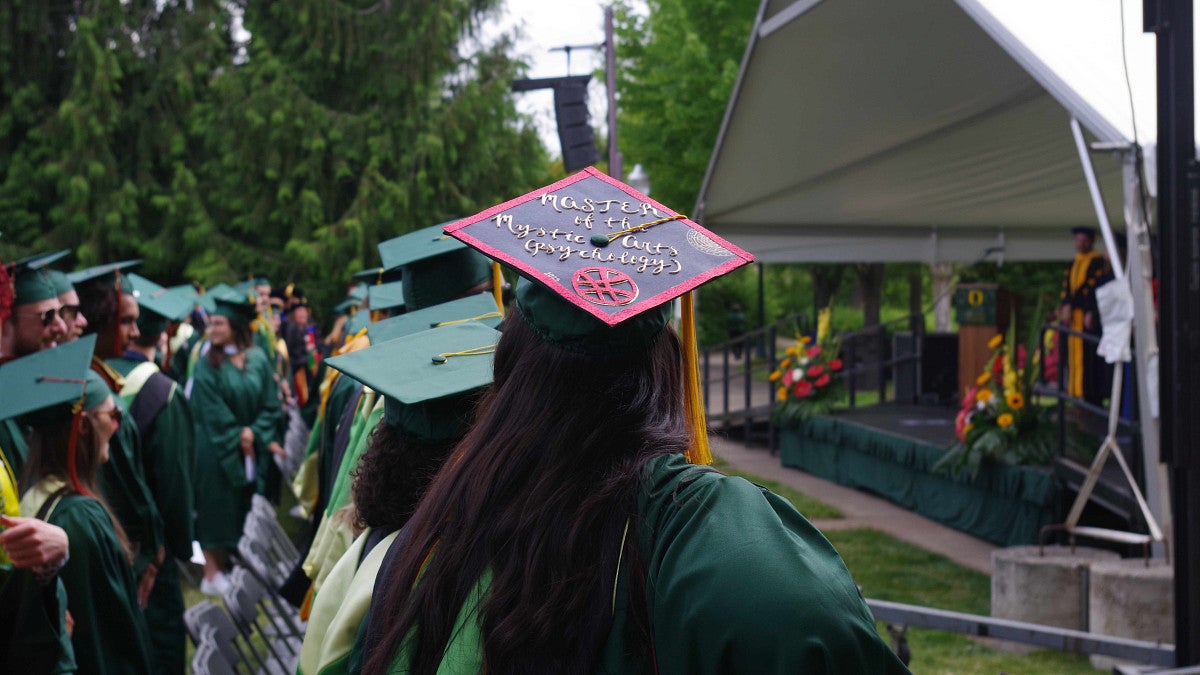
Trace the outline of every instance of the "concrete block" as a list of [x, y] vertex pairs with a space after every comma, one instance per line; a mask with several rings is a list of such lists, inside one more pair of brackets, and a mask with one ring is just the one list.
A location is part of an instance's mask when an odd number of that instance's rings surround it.
[[[1092, 632], [1121, 637], [1164, 643], [1174, 643], [1173, 567], [1163, 559], [1151, 559], [1148, 567], [1144, 559], [1132, 558], [1094, 564], [1090, 571], [1089, 620]], [[1093, 656], [1091, 660], [1094, 667], [1108, 670], [1123, 662], [1105, 657]]]
[[1047, 546], [1041, 554], [1037, 545], [997, 549], [992, 555], [991, 612], [993, 617], [1029, 622], [1077, 630], [1086, 629], [1088, 618], [1084, 603], [1088, 596], [1084, 586], [1088, 568], [1105, 561], [1119, 561], [1119, 556], [1114, 552], [1085, 547]]

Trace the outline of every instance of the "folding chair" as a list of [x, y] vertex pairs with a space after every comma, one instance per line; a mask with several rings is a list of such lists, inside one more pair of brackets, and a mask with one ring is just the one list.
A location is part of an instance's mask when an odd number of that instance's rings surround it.
[[216, 636], [217, 630], [210, 626], [203, 626], [201, 630], [201, 636], [191, 662], [191, 671], [193, 675], [239, 675], [237, 669], [229, 663], [222, 651]]
[[[271, 601], [266, 589], [253, 578], [245, 568], [235, 568], [229, 576], [230, 585], [224, 594], [225, 602], [235, 623], [248, 640], [257, 633], [266, 645], [271, 657], [268, 661], [274, 661], [288, 672], [294, 671], [303, 637], [303, 629], [277, 607], [268, 609], [264, 606]], [[260, 618], [260, 609], [266, 616], [266, 626]]]
[[213, 646], [219, 653], [222, 659], [235, 673], [251, 673], [264, 667], [265, 659], [247, 638], [242, 633], [228, 614], [218, 605], [208, 600], [203, 600], [185, 611], [184, 620], [186, 628], [193, 643], [199, 650], [206, 638], [211, 640]]
[[271, 553], [270, 547], [261, 539], [248, 530], [239, 541], [237, 551], [238, 562], [249, 569], [264, 585], [277, 589], [286, 581], [293, 565], [280, 560]]

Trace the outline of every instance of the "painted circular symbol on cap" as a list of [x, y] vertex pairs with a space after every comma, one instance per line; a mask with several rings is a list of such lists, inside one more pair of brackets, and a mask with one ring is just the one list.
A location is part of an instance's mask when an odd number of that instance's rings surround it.
[[595, 304], [605, 306], [618, 306], [628, 304], [636, 300], [639, 292], [636, 284], [629, 276], [619, 270], [603, 267], [591, 267], [578, 270], [572, 277], [572, 285], [577, 294]]

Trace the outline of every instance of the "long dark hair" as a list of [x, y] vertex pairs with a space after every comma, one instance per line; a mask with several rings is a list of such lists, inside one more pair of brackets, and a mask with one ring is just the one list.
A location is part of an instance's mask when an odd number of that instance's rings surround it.
[[407, 437], [400, 431], [381, 421], [371, 433], [366, 450], [353, 473], [353, 497], [357, 515], [357, 525], [387, 532], [399, 530], [410, 517], [429, 484], [453, 446], [453, 442], [430, 444], [419, 443]]
[[[106, 502], [96, 484], [100, 466], [99, 455], [95, 446], [95, 437], [90, 417], [83, 413], [83, 419], [77, 422], [73, 419], [69, 410], [65, 410], [56, 420], [45, 415], [26, 420], [32, 424], [29, 436], [30, 455], [22, 474], [22, 491], [28, 490], [41, 480], [49, 476], [56, 476], [64, 480], [73, 493], [82, 494], [99, 502], [108, 514], [114, 529], [128, 561], [133, 562], [133, 552], [126, 533]], [[71, 429], [75, 422], [91, 430], [89, 434], [79, 433], [76, 442], [74, 465], [74, 476], [82, 493], [73, 484], [70, 468], [70, 457]]]
[[[442, 467], [411, 520], [412, 534], [391, 578], [381, 581], [390, 587], [381, 613], [393, 621], [363, 672], [384, 673], [404, 642], [411, 651], [413, 673], [435, 673], [464, 600], [485, 571], [493, 574], [488, 596], [481, 604], [483, 659], [489, 673], [532, 672], [592, 672], [612, 625], [611, 602], [618, 559], [630, 570], [638, 569], [636, 503], [642, 470], [649, 457], [686, 450], [689, 439], [683, 404], [679, 341], [669, 328], [646, 350], [606, 357], [577, 355], [541, 340], [516, 312], [509, 316], [495, 353], [495, 384], [480, 404], [475, 425]], [[643, 652], [650, 649], [644, 595], [639, 575], [632, 574], [630, 641]], [[623, 529], [629, 527], [622, 555]]]
[[[233, 319], [227, 319], [231, 330], [232, 344], [240, 351], [244, 351], [253, 345], [253, 332], [250, 325]], [[223, 347], [211, 343], [208, 350], [207, 358], [209, 365], [216, 370], [227, 358]]]

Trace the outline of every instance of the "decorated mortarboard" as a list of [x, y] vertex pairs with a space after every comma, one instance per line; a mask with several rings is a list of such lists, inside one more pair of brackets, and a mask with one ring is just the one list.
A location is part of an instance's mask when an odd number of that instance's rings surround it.
[[403, 276], [402, 269], [398, 267], [391, 269], [387, 269], [383, 266], [366, 269], [356, 273], [351, 277], [355, 280], [370, 284], [381, 284], [401, 280]]
[[71, 283], [77, 287], [88, 287], [97, 285], [127, 293], [131, 292], [128, 285], [121, 282], [125, 272], [140, 265], [142, 261], [138, 259], [129, 260], [99, 265], [74, 272], [67, 275]]
[[367, 329], [372, 345], [438, 327], [471, 322], [480, 323], [491, 328], [496, 328], [503, 321], [503, 315], [498, 309], [493, 296], [489, 293], [484, 292], [419, 310], [410, 312], [370, 324]]
[[464, 323], [427, 330], [377, 344], [365, 349], [328, 359], [328, 364], [385, 396], [384, 421], [413, 439], [427, 443], [451, 440], [462, 435], [469, 426], [471, 407], [466, 397], [493, 382], [493, 352], [501, 333], [478, 323]]
[[693, 442], [688, 458], [699, 463], [711, 462], [699, 388], [692, 299], [689, 290], [753, 261], [753, 256], [636, 190], [590, 167], [576, 174], [448, 226], [445, 232], [518, 271], [531, 282], [517, 285], [516, 304], [524, 319], [542, 338], [565, 349], [594, 355], [625, 352], [649, 345], [669, 322], [669, 301], [684, 296], [681, 332], [685, 361], [683, 371]]
[[404, 308], [405, 304], [403, 289], [404, 282], [397, 281], [370, 286], [368, 290], [368, 305], [372, 311], [394, 310]]
[[133, 296], [142, 310], [139, 314], [138, 322], [139, 330], [144, 334], [156, 334], [166, 330], [169, 322], [185, 319], [193, 307], [188, 299], [138, 274], [132, 273], [127, 276]]
[[214, 309], [209, 313], [218, 316], [222, 316], [233, 322], [249, 325], [258, 317], [257, 303], [251, 295], [252, 291], [240, 293], [233, 291], [223, 294], [214, 296]]
[[91, 334], [50, 349], [41, 350], [8, 362], [0, 367], [0, 390], [7, 393], [0, 397], [0, 419], [14, 418], [44, 408], [79, 400], [83, 393], [85, 375], [89, 370], [97, 336]]
[[406, 307], [410, 310], [422, 309], [457, 298], [492, 277], [493, 269], [489, 260], [443, 232], [443, 224], [421, 229], [381, 243], [378, 248], [385, 269], [402, 268], [404, 273]]

